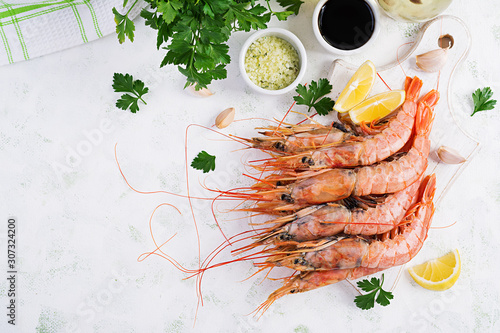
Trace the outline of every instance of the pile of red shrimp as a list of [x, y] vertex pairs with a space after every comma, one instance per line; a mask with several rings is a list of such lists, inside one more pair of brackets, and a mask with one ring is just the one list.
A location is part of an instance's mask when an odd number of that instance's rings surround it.
[[[269, 158], [250, 163], [262, 175], [254, 178], [256, 183], [248, 188], [224, 191], [211, 189], [217, 193], [217, 198], [197, 198], [186, 195], [188, 199], [227, 200], [243, 200], [251, 205], [240, 210], [268, 217], [265, 222], [251, 223], [253, 229], [228, 238], [193, 270], [186, 268], [162, 251], [160, 245], [152, 238], [157, 248], [138, 257], [141, 261], [153, 254], [163, 257], [180, 270], [197, 279], [197, 290], [200, 303], [201, 297], [201, 279], [207, 270], [237, 261], [252, 260], [260, 271], [271, 270], [275, 267], [287, 267], [295, 271], [292, 275], [283, 279], [283, 285], [269, 296], [255, 311], [263, 313], [277, 299], [288, 294], [303, 292], [348, 279], [355, 279], [406, 263], [418, 253], [426, 239], [434, 211], [433, 199], [436, 187], [435, 175], [425, 176], [430, 148], [429, 136], [434, 118], [433, 111], [439, 99], [439, 94], [435, 89], [419, 98], [422, 83], [421, 79], [407, 77], [405, 83], [406, 98], [402, 106], [387, 117], [371, 124], [355, 125], [341, 116], [329, 126], [317, 124], [280, 125], [260, 128], [261, 136], [250, 139], [231, 137], [249, 146], [269, 153]], [[216, 256], [230, 245], [250, 240], [250, 244], [238, 248], [231, 253], [242, 256], [232, 261], [212, 264]], [[143, 192], [135, 190], [127, 183], [137, 193], [173, 193], [161, 191]]]
[[265, 223], [258, 223], [257, 234], [252, 237], [252, 243], [232, 252], [243, 255], [243, 260], [264, 260], [253, 264], [263, 270], [275, 267], [287, 267], [297, 271], [256, 310], [264, 312], [276, 299], [288, 294], [302, 292], [348, 279], [354, 279], [406, 263], [417, 254], [427, 236], [434, 210], [433, 200], [436, 184], [435, 175], [424, 176], [430, 148], [429, 136], [434, 118], [433, 111], [440, 95], [434, 89], [419, 99], [422, 81], [416, 77], [405, 79], [406, 98], [401, 107], [391, 116], [375, 124], [357, 126], [344, 120], [325, 126], [314, 124], [295, 125], [261, 128], [260, 137], [242, 140], [270, 154], [270, 158], [253, 162], [252, 166], [263, 174], [252, 187], [244, 191], [223, 191], [220, 196], [251, 201], [254, 205], [242, 210], [271, 217]]

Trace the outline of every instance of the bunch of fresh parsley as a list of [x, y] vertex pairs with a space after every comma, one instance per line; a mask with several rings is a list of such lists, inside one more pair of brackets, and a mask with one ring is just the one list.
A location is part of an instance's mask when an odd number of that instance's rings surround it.
[[[228, 52], [229, 48], [226, 43], [233, 31], [248, 31], [266, 28], [273, 14], [280, 20], [286, 20], [291, 14], [298, 14], [302, 0], [277, 0], [283, 11], [273, 11], [269, 3], [270, 0], [265, 0], [266, 7], [254, 0], [145, 0], [150, 6], [152, 11], [145, 9], [141, 11], [141, 16], [146, 19], [145, 24], [158, 31], [157, 40], [157, 48], [163, 47], [167, 52], [160, 67], [170, 64], [177, 65], [179, 70], [187, 79], [186, 86], [195, 85], [196, 89], [205, 88], [214, 80], [227, 78], [226, 65], [231, 61]], [[116, 29], [120, 43], [124, 42], [126, 37], [133, 41], [135, 28], [132, 21], [127, 17], [130, 10], [123, 16], [114, 7], [113, 11], [117, 25]], [[129, 0], [124, 0], [125, 7]]]

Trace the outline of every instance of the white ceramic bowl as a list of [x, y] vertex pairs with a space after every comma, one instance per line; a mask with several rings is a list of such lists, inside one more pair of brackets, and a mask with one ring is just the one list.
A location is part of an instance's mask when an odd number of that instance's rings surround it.
[[[249, 86], [254, 90], [261, 93], [271, 95], [278, 95], [286, 93], [295, 88], [301, 81], [306, 71], [307, 59], [306, 51], [302, 43], [294, 34], [287, 30], [280, 28], [269, 28], [255, 32], [249, 37], [242, 46], [239, 57], [239, 64], [241, 75], [248, 86]], [[300, 67], [299, 72], [295, 80], [287, 87], [277, 90], [269, 90], [258, 86], [251, 81], [245, 69], [245, 56], [250, 45], [259, 38], [266, 36], [276, 36], [288, 42], [294, 47], [298, 54], [299, 58], [299, 65]]]
[[370, 7], [374, 16], [375, 24], [373, 33], [368, 41], [364, 44], [358, 48], [350, 50], [345, 50], [336, 48], [328, 43], [323, 37], [320, 32], [319, 25], [319, 16], [322, 6], [329, 0], [320, 0], [317, 4], [313, 13], [312, 20], [312, 25], [314, 34], [319, 43], [327, 50], [332, 53], [339, 55], [350, 55], [360, 53], [371, 46], [375, 41], [380, 30], [380, 16], [378, 6], [374, 0], [364, 0]]

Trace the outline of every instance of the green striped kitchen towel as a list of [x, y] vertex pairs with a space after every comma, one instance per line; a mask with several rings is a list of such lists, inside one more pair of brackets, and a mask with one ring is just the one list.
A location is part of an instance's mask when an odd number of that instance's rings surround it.
[[[115, 31], [116, 26], [111, 8], [116, 7], [120, 13], [125, 13], [135, 1], [128, 1], [127, 7], [123, 9], [124, 0], [23, 0], [0, 0], [0, 65], [26, 60], [92, 41]], [[137, 16], [145, 4], [141, 1], [131, 11], [129, 15], [131, 19]]]

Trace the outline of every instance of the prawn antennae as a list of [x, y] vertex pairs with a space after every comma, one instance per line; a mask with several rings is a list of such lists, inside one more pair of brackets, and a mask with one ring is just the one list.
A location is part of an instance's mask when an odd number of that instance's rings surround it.
[[[159, 191], [141, 191], [136, 189], [132, 186], [130, 184], [124, 174], [121, 168], [121, 166], [118, 160], [117, 153], [117, 144], [119, 143], [115, 143], [114, 150], [115, 160], [117, 164], [120, 173], [122, 177], [130, 189], [137, 193], [142, 194], [157, 194], [162, 193], [184, 198], [187, 198], [188, 196], [176, 193], [161, 190]], [[194, 197], [190, 197], [194, 199], [205, 200], [213, 200], [213, 198]]]
[[280, 122], [278, 126], [275, 130], [274, 135], [278, 129], [279, 129], [293, 107], [296, 103], [296, 101], [294, 101]]
[[453, 223], [446, 226], [432, 226], [429, 228], [434, 229], [445, 229], [449, 228], [453, 226], [458, 222], [457, 221], [453, 222]]
[[388, 89], [392, 91], [392, 90], [382, 77], [381, 77], [380, 73], [377, 72], [377, 75], [380, 79], [385, 85]]

